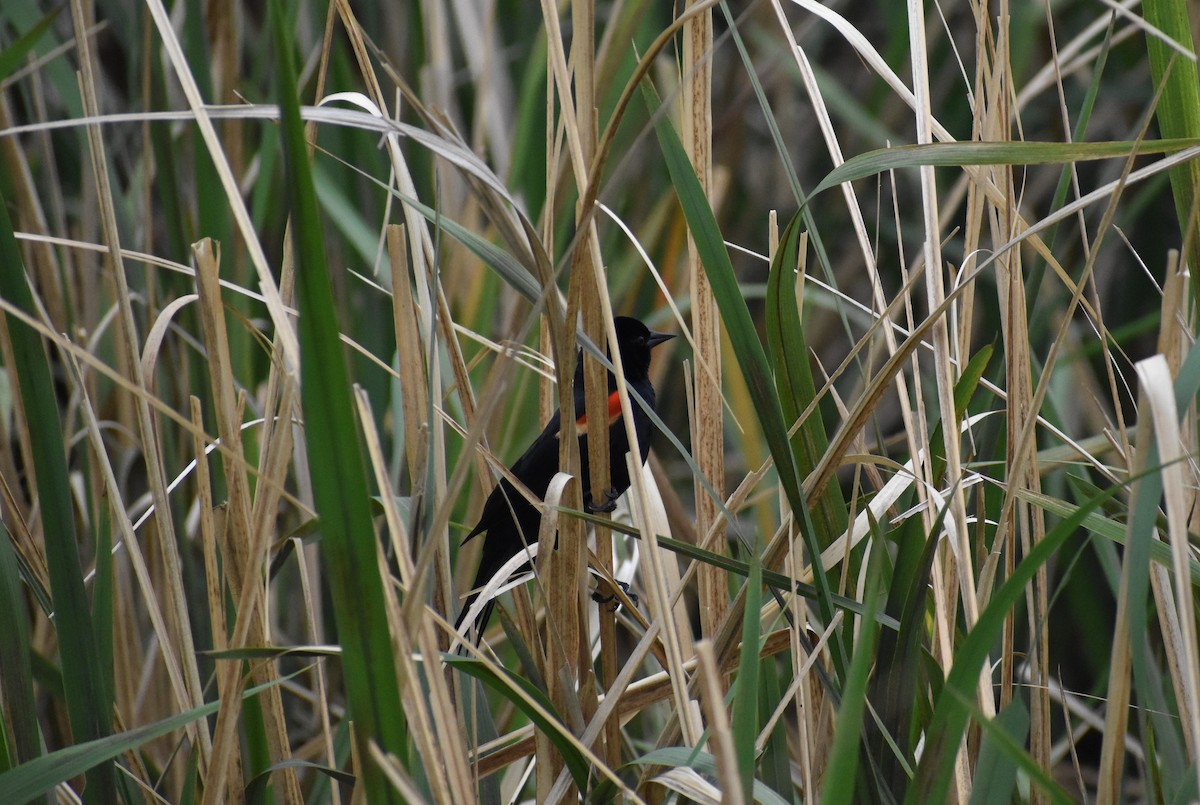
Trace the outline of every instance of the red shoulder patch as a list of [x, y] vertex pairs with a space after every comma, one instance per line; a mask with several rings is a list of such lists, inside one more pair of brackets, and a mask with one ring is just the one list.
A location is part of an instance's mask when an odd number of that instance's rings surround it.
[[[618, 391], [614, 391], [608, 396], [607, 409], [608, 424], [610, 425], [620, 417], [621, 411], [621, 405]], [[586, 413], [577, 418], [576, 423], [576, 431], [577, 435], [583, 435], [587, 433], [588, 427], [587, 416]]]

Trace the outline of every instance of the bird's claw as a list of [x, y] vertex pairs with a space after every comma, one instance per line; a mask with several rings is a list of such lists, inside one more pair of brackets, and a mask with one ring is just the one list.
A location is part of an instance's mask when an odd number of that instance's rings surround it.
[[[609, 611], [614, 612], [618, 611], [621, 607], [621, 602], [616, 594], [606, 595], [602, 595], [598, 590], [592, 593], [592, 600], [601, 605], [610, 604]], [[616, 584], [626, 596], [634, 607], [639, 606], [639, 596], [631, 591], [629, 584], [616, 580]]]
[[604, 503], [597, 503], [589, 499], [585, 504], [585, 511], [590, 514], [603, 513], [612, 513], [616, 508], [616, 501], [620, 496], [621, 493], [614, 487], [609, 487], [604, 493]]

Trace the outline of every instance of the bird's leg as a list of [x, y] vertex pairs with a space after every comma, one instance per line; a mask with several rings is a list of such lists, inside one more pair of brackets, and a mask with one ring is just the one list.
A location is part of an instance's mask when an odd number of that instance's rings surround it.
[[[611, 604], [610, 611], [615, 612], [619, 610], [621, 606], [619, 598], [615, 593], [608, 595], [603, 595], [597, 590], [592, 593], [592, 600], [601, 605], [607, 604]], [[639, 596], [631, 591], [629, 584], [621, 581], [614, 580], [616, 584], [628, 598], [634, 607], [638, 606], [640, 602]]]
[[609, 487], [604, 493], [604, 502], [598, 504], [594, 502], [590, 496], [585, 502], [584, 510], [589, 514], [604, 513], [610, 513], [616, 509], [616, 501], [620, 496], [621, 493], [614, 487]]

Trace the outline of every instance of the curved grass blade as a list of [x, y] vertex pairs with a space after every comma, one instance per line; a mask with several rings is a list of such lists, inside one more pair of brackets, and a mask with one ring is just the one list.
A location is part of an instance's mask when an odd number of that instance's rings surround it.
[[532, 304], [539, 305], [545, 291], [529, 271], [513, 255], [421, 202], [393, 189], [389, 189], [393, 195], [420, 213], [435, 226], [439, 227], [472, 252], [486, 265], [494, 271], [508, 284]]
[[[1126, 545], [1126, 526], [1097, 512], [1092, 512], [1086, 516], [1082, 523], [1083, 528], [1118, 545]], [[1069, 516], [1079, 509], [1075, 505], [1043, 493], [1034, 493], [1027, 490], [1019, 490], [1015, 493], [1023, 501], [1031, 503], [1056, 516], [1063, 517]], [[1172, 561], [1170, 545], [1155, 539], [1149, 543], [1150, 560], [1169, 568]], [[1194, 558], [1189, 561], [1190, 578], [1194, 586], [1200, 587], [1200, 561]], [[1095, 494], [1099, 490], [1094, 486], [1073, 477], [1069, 479], [1074, 489], [1087, 489], [1089, 494]]]
[[[717, 772], [715, 759], [710, 753], [697, 751], [683, 747], [662, 747], [630, 761], [626, 766], [649, 766], [688, 767], [702, 774], [715, 777]], [[766, 805], [787, 805], [788, 801], [758, 780], [752, 780], [752, 797], [754, 801]]]
[[[748, 562], [706, 550], [687, 542], [659, 535], [657, 539], [660, 546], [681, 556], [710, 564], [743, 577], [749, 577], [750, 567]], [[816, 587], [807, 583], [792, 579], [781, 573], [764, 569], [762, 573], [763, 583], [776, 590], [797, 594], [814, 601], [818, 600], [819, 593]], [[608, 525], [612, 531], [640, 539], [640, 534], [634, 529], [618, 522], [604, 521], [593, 515], [565, 508], [560, 510], [585, 521]], [[834, 593], [829, 597], [834, 607], [856, 615], [866, 614], [862, 603], [854, 599]], [[876, 614], [876, 619], [881, 625], [893, 630], [899, 627], [897, 620], [881, 612]]]
[[[0, 789], [7, 802], [26, 802], [50, 793], [56, 786], [138, 748], [146, 743], [183, 727], [194, 721], [214, 714], [220, 709], [220, 701], [215, 701], [148, 725], [98, 739], [79, 743], [44, 755], [0, 774]], [[309, 670], [305, 668], [264, 684], [246, 689], [243, 693], [243, 700], [249, 700], [273, 686], [278, 685]]]
[[1008, 803], [1013, 799], [1001, 796], [1015, 781], [1017, 770], [1024, 772], [1030, 782], [1036, 784], [1048, 800], [1056, 805], [1068, 805], [1076, 800], [1066, 793], [1046, 769], [1039, 765], [1024, 748], [1023, 743], [1028, 731], [1028, 715], [1023, 703], [1018, 697], [993, 719], [987, 719], [972, 701], [963, 701], [985, 736], [976, 765], [971, 802]]
[[43, 17], [39, 22], [0, 53], [0, 80], [5, 79], [17, 70], [24, 62], [28, 54], [32, 52], [45, 32], [49, 29], [66, 4], [59, 4]]
[[257, 775], [247, 783], [245, 791], [245, 801], [254, 805], [269, 802], [269, 783], [272, 772], [286, 768], [292, 768], [310, 771], [342, 784], [353, 785], [355, 779], [353, 775], [325, 765], [298, 759], [289, 759], [272, 764], [261, 773]]
[[[926, 629], [925, 618], [929, 581], [938, 540], [930, 536], [940, 534], [947, 511], [943, 506], [928, 533], [924, 532], [920, 518], [910, 518], [899, 528], [899, 544], [884, 612], [898, 619], [899, 629], [880, 634], [875, 670], [871, 683], [870, 698], [880, 722], [868, 721], [868, 751], [875, 761], [884, 785], [898, 798], [910, 782], [912, 757], [907, 744], [916, 703], [922, 697], [917, 688], [920, 654]], [[897, 757], [888, 737], [904, 756]]]
[[1005, 805], [1011, 802], [1016, 783], [1017, 764], [1007, 756], [995, 733], [999, 732], [1019, 747], [1025, 741], [1029, 727], [1028, 711], [1019, 697], [1015, 697], [990, 723], [993, 730], [984, 736], [976, 766], [970, 805]]
[[752, 784], [756, 778], [756, 743], [758, 732], [758, 711], [761, 621], [762, 575], [762, 557], [758, 550], [750, 554], [749, 569], [746, 585], [746, 601], [743, 616], [743, 631], [741, 653], [734, 691], [732, 735], [734, 743], [734, 751], [743, 788], [743, 801], [752, 798]]
[[[560, 753], [569, 772], [580, 791], [587, 791], [589, 768], [586, 759], [578, 752], [574, 738], [567, 733], [558, 721], [546, 717], [545, 713], [555, 713], [554, 707], [544, 693], [529, 681], [505, 669], [502, 677], [496, 673], [495, 667], [472, 658], [448, 654], [442, 654], [443, 659], [448, 666], [455, 668], [479, 680], [503, 696], [524, 713], [537, 728], [547, 735]], [[514, 695], [513, 687], [518, 688], [525, 695]], [[531, 706], [530, 699], [537, 703], [540, 708]]]

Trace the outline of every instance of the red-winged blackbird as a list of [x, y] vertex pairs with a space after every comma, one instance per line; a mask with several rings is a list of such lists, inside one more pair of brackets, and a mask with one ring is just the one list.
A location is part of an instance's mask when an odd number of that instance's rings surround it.
[[[479, 522], [464, 539], [463, 543], [487, 531], [473, 588], [460, 613], [456, 627], [460, 627], [482, 587], [518, 552], [537, 542], [541, 518], [540, 511], [505, 478], [501, 479], [485, 503]], [[591, 512], [613, 510], [616, 499], [628, 489], [630, 482], [625, 455], [630, 451], [614, 375], [608, 372], [608, 428], [611, 486], [605, 500], [599, 503], [592, 500], [588, 453], [588, 425], [585, 410], [582, 360], [578, 360], [574, 380], [575, 429], [579, 442], [584, 510]], [[675, 335], [650, 331], [642, 322], [630, 317], [615, 317], [614, 324], [627, 386], [653, 408], [656, 395], [648, 375], [652, 349]], [[512, 467], [511, 472], [535, 495], [543, 499], [553, 477], [558, 471], [560, 412], [556, 411], [540, 435]], [[635, 400], [631, 400], [641, 464], [646, 461], [650, 443], [650, 420]], [[494, 603], [489, 601], [477, 619], [478, 633], [482, 635]]]

